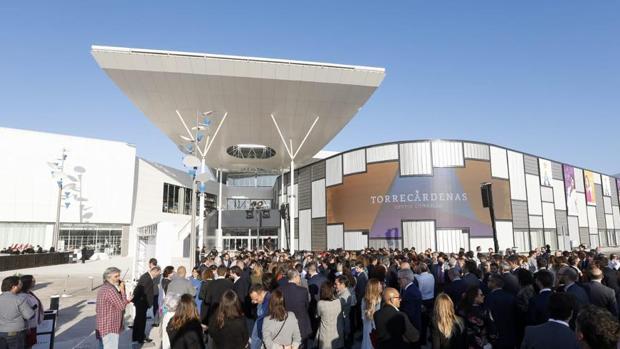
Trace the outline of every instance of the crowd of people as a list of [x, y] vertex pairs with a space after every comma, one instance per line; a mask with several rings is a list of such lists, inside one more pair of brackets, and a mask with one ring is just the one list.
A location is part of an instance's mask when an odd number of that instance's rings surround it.
[[43, 250], [43, 248], [39, 245], [34, 246], [30, 244], [26, 243], [19, 244], [15, 243], [0, 250], [0, 254], [12, 254], [16, 255], [21, 254], [25, 254], [44, 253], [49, 251]]
[[43, 306], [39, 298], [35, 295], [33, 291], [36, 281], [32, 275], [23, 275], [21, 276], [10, 276], [3, 279], [1, 284], [0, 305], [0, 349], [15, 349], [30, 348], [37, 343], [37, 327], [43, 321], [44, 315], [44, 311]]
[[104, 274], [105, 283], [97, 295], [97, 334], [104, 348], [117, 348], [126, 305], [131, 302], [136, 306], [131, 340], [147, 346], [151, 340], [145, 333], [147, 313], [155, 314], [154, 324], [162, 331], [162, 348], [246, 348], [257, 349], [290, 348], [347, 349], [361, 344], [361, 349], [436, 348], [588, 348], [599, 349], [616, 348], [620, 337], [619, 311], [620, 283], [618, 272], [620, 264], [617, 256], [582, 249], [569, 252], [551, 252], [547, 249], [530, 251], [529, 255], [484, 253], [478, 247], [475, 252], [444, 253], [430, 251], [371, 249], [356, 251], [299, 252], [293, 256], [277, 251], [240, 251], [233, 255], [211, 252], [188, 274], [184, 267], [160, 266], [152, 258], [146, 272], [139, 279], [131, 297], [127, 297], [118, 269], [109, 267]]

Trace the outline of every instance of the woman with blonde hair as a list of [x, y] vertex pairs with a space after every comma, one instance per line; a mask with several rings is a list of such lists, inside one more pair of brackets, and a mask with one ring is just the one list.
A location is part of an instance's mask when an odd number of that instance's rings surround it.
[[253, 266], [250, 277], [251, 286], [252, 285], [262, 284], [263, 269], [262, 265], [258, 263], [254, 263]]
[[370, 336], [371, 331], [375, 328], [373, 317], [375, 312], [379, 310], [381, 306], [381, 300], [383, 288], [381, 283], [376, 279], [370, 279], [367, 284], [365, 294], [361, 302], [361, 315], [363, 327], [361, 349], [371, 349], [373, 348]]
[[444, 293], [440, 293], [437, 297], [435, 301], [432, 325], [432, 349], [463, 349], [467, 348], [465, 325], [462, 319], [456, 315], [454, 305], [450, 297]]

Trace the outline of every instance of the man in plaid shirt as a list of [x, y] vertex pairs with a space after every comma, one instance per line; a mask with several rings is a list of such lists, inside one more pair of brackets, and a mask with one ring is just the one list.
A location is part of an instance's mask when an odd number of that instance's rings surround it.
[[120, 279], [120, 270], [115, 267], [109, 267], [104, 271], [103, 276], [104, 282], [97, 294], [96, 305], [96, 334], [100, 341], [104, 349], [118, 349], [120, 332], [122, 331], [125, 306], [131, 301], [126, 299], [125, 289], [125, 285]]

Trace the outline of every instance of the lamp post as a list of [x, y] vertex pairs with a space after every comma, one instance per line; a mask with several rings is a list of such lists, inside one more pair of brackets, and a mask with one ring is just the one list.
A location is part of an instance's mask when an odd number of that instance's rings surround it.
[[[180, 112], [176, 109], [176, 113], [187, 134], [178, 136], [184, 141], [188, 142], [185, 146], [180, 148], [186, 155], [183, 160], [184, 165], [189, 168], [192, 179], [191, 208], [190, 245], [190, 265], [192, 269], [196, 264], [196, 187], [197, 179], [196, 172], [199, 167], [201, 168], [201, 175], [199, 177], [201, 184], [200, 188], [202, 193], [204, 188], [204, 180], [205, 162], [206, 156], [228, 114], [224, 114], [218, 126], [213, 135], [204, 135], [209, 132], [209, 127], [211, 122], [208, 117], [214, 112], [210, 111], [200, 113], [196, 112], [195, 125], [190, 130]], [[204, 197], [201, 197], [200, 221], [204, 221]], [[203, 237], [204, 222], [200, 224], [200, 236]], [[203, 245], [203, 239], [200, 240], [201, 248]], [[204, 143], [203, 147], [200, 143]]]
[[48, 164], [52, 169], [51, 173], [53, 178], [55, 179], [58, 187], [57, 201], [56, 208], [56, 216], [52, 240], [52, 246], [55, 250], [58, 248], [58, 244], [60, 227], [60, 217], [62, 198], [63, 183], [65, 176], [64, 171], [64, 163], [67, 157], [66, 149], [63, 148], [61, 155], [55, 162], [48, 162]]

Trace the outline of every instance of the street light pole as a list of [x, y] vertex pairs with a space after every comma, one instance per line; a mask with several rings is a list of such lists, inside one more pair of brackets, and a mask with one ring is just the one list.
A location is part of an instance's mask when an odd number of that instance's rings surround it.
[[56, 251], [58, 248], [58, 244], [60, 228], [60, 217], [62, 196], [63, 182], [64, 172], [63, 174], [64, 166], [64, 162], [67, 158], [66, 151], [63, 147], [61, 156], [58, 163], [57, 162], [55, 168], [58, 172], [52, 171], [52, 175], [56, 175], [57, 177], [58, 192], [57, 199], [56, 216], [53, 235], [52, 240], [52, 246]]

